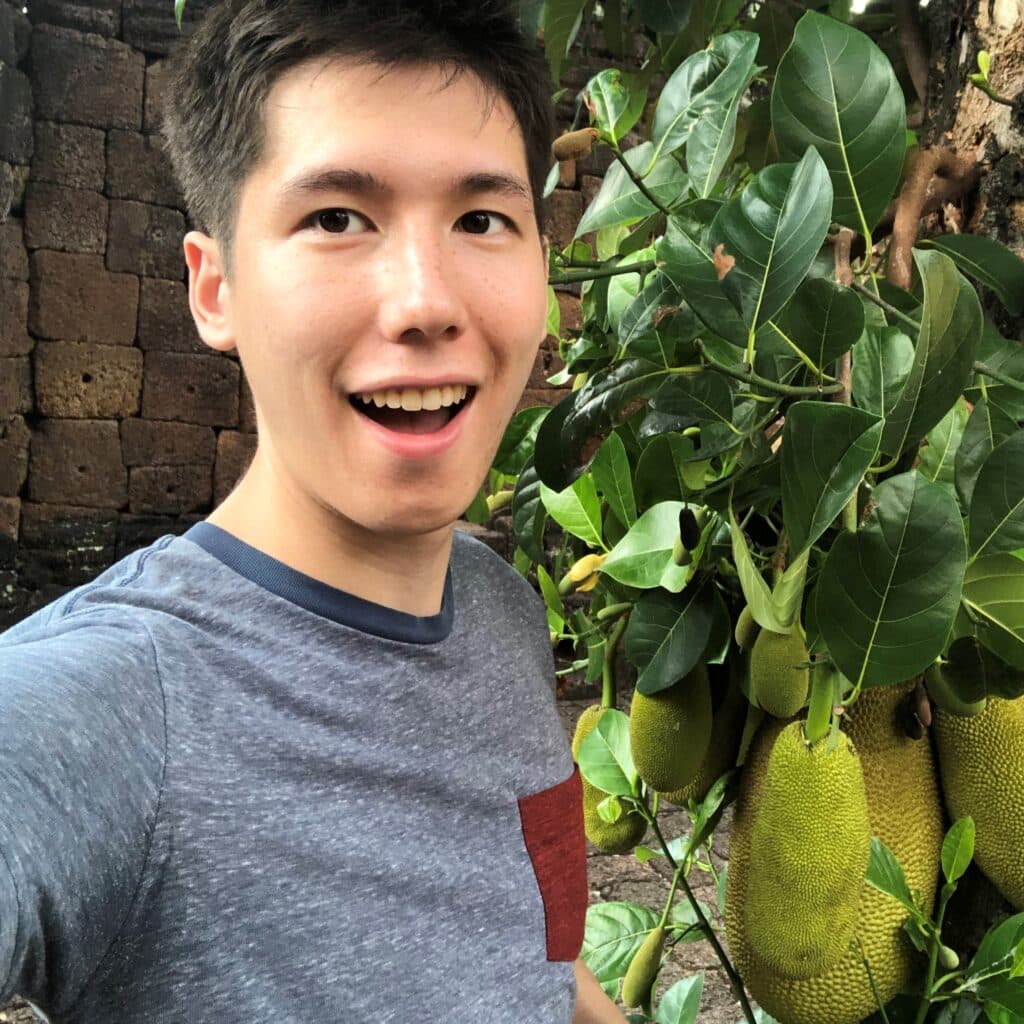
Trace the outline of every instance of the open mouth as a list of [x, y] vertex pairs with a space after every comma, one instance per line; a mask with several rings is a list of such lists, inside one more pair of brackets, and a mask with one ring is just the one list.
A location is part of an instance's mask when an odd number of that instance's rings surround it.
[[[349, 403], [360, 413], [388, 430], [406, 434], [425, 434], [434, 433], [444, 428], [467, 408], [475, 395], [475, 386], [454, 386], [441, 389], [429, 389], [424, 392], [409, 389], [349, 395]], [[422, 408], [423, 405], [437, 405], [439, 400], [440, 406], [433, 408]]]

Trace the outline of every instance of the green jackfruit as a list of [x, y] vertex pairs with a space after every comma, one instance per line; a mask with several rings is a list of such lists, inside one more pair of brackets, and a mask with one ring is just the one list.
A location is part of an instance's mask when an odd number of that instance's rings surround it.
[[[810, 979], [786, 979], [765, 965], [751, 949], [746, 937], [743, 910], [748, 898], [752, 824], [762, 796], [767, 760], [775, 740], [787, 723], [768, 719], [758, 732], [745, 763], [730, 839], [725, 919], [730, 951], [749, 992], [768, 1013], [786, 1024], [858, 1024], [877, 1008], [857, 940], [862, 944], [883, 1004], [891, 1000], [921, 967], [921, 959], [901, 926], [907, 915], [898, 902], [866, 884], [862, 889], [854, 941], [838, 964]], [[929, 743], [911, 741], [897, 725], [897, 706], [914, 687], [911, 683], [865, 690], [844, 716], [843, 725], [860, 757], [872, 834], [879, 837], [893, 852], [905, 871], [911, 891], [920, 892], [926, 914], [932, 914], [936, 893], [943, 828], [936, 769]]]
[[734, 629], [734, 638], [741, 651], [750, 651], [761, 628], [753, 617], [749, 605], [745, 605], [738, 616]]
[[748, 899], [744, 908], [745, 934], [750, 947], [763, 963], [786, 978], [811, 978], [841, 960], [853, 935], [870, 846], [870, 828], [863, 776], [858, 756], [848, 738], [840, 732], [836, 748], [830, 751], [826, 740], [810, 746], [804, 737], [803, 722], [793, 721], [779, 733], [767, 761], [761, 797], [754, 815], [748, 873]]
[[[582, 788], [582, 799], [585, 835], [595, 847], [606, 853], [623, 853], [632, 851], [642, 840], [647, 830], [647, 822], [638, 811], [625, 812], [615, 824], [604, 821], [597, 812], [597, 807], [608, 795], [581, 776]], [[585, 709], [578, 720], [571, 747], [574, 760], [578, 760], [580, 746], [585, 738], [597, 725], [605, 709], [598, 705], [593, 705]]]
[[758, 634], [750, 654], [749, 679], [750, 692], [758, 706], [776, 718], [790, 718], [803, 707], [808, 695], [809, 683], [809, 668], [800, 664], [809, 660], [809, 655], [798, 625], [791, 633], [782, 634], [763, 629]]
[[712, 705], [709, 678], [704, 664], [699, 664], [682, 679], [668, 688], [648, 696], [636, 691], [630, 708], [630, 741], [634, 765], [639, 775], [650, 788], [662, 792], [678, 789], [689, 784], [699, 771], [709, 748], [712, 720]]
[[737, 669], [730, 667], [725, 692], [719, 705], [714, 709], [708, 750], [697, 774], [689, 784], [678, 789], [661, 793], [661, 799], [680, 806], [686, 806], [691, 799], [698, 802], [703, 800], [711, 786], [720, 776], [735, 765], [744, 724], [748, 703], [743, 694], [737, 676]]
[[1024, 847], [1024, 697], [1012, 700], [990, 697], [985, 711], [973, 717], [954, 715], [937, 707], [934, 716], [934, 730], [946, 806], [953, 821], [970, 814], [976, 825], [975, 859], [980, 869], [1007, 900], [1019, 910], [1024, 910], [1024, 862], [1020, 853]]
[[647, 1003], [661, 963], [661, 957], [667, 934], [666, 928], [659, 925], [650, 932], [635, 954], [623, 979], [621, 999], [626, 1007], [639, 1007]]

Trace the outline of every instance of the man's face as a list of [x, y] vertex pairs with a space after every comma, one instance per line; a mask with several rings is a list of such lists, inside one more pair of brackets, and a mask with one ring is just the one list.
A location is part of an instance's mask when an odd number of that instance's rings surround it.
[[320, 60], [294, 68], [275, 83], [266, 102], [266, 145], [263, 160], [244, 182], [239, 204], [230, 283], [221, 286], [227, 328], [217, 347], [236, 345], [256, 402], [261, 457], [275, 481], [314, 513], [326, 511], [370, 532], [411, 535], [447, 527], [467, 508], [484, 477], [527, 379], [545, 330], [547, 254], [534, 220], [523, 137], [505, 100], [489, 99], [479, 79], [466, 73], [444, 88], [445, 75], [437, 68], [401, 68], [388, 72], [342, 60]]

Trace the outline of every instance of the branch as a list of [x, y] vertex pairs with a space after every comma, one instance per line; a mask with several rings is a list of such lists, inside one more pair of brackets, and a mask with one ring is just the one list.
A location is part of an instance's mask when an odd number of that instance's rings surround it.
[[707, 351], [701, 339], [696, 339], [694, 344], [709, 366], [724, 375], [784, 396], [816, 396], [839, 393], [843, 386], [840, 382], [831, 385], [803, 386], [785, 385], [761, 376], [750, 370], [739, 370], [715, 360]]
[[642, 180], [628, 163], [617, 144], [613, 144], [611, 147], [616, 158], [623, 167], [629, 177], [649, 202], [653, 204], [656, 209], [667, 216], [670, 216], [670, 211], [660, 203], [658, 199], [647, 189]]
[[1001, 384], [1009, 387], [1018, 391], [1024, 392], [1024, 383], [988, 366], [984, 363], [975, 361], [973, 368], [976, 373], [987, 376]]
[[606, 278], [628, 273], [637, 273], [642, 276], [657, 267], [654, 260], [639, 262], [625, 266], [617, 265], [600, 269], [578, 271], [551, 275], [548, 280], [549, 285], [567, 284]]
[[926, 98], [929, 69], [928, 49], [921, 32], [917, 17], [918, 0], [894, 0], [893, 8], [899, 36], [899, 41], [918, 100], [924, 106]]

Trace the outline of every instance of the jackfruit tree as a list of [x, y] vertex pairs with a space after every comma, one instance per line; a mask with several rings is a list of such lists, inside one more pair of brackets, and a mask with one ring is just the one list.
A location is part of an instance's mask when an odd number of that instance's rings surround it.
[[[589, 199], [571, 237], [551, 246], [551, 287], [581, 295], [581, 324], [562, 327], [554, 289], [549, 324], [562, 363], [549, 380], [570, 390], [555, 407], [527, 409], [513, 419], [470, 519], [510, 514], [518, 567], [545, 596], [553, 645], [575, 657], [569, 669], [601, 687], [602, 698], [573, 750], [587, 788], [587, 837], [607, 850], [610, 830], [643, 861], [662, 856], [672, 869], [671, 895], [662, 909], [627, 903], [592, 906], [583, 954], [609, 995], [638, 1010], [633, 1020], [697, 1020], [701, 974], [661, 991], [660, 971], [680, 942], [707, 941], [724, 967], [746, 1021], [777, 1019], [782, 1024], [1024, 1022], [1024, 442], [1024, 230], [1004, 234], [1011, 247], [985, 234], [1022, 213], [1005, 180], [1015, 148], [1018, 178], [1024, 131], [1024, 8], [935, 0], [926, 11], [908, 0], [874, 0], [856, 14], [845, 0], [538, 0], [523, 7], [557, 74], [569, 66], [556, 100], [574, 119], [553, 147], [548, 192], [584, 179]], [[983, 937], [951, 930], [959, 889], [985, 878], [1006, 908]], [[734, 805], [728, 870], [715, 865], [709, 841], [728, 805]], [[685, 836], [665, 835], [657, 815], [668, 804], [686, 807], [693, 827]], [[709, 874], [718, 886], [718, 908], [695, 898], [690, 872]], [[623, 678], [636, 687], [626, 715]]]

